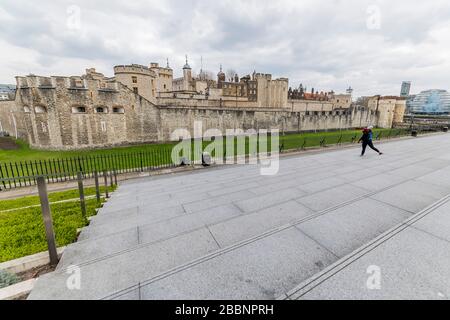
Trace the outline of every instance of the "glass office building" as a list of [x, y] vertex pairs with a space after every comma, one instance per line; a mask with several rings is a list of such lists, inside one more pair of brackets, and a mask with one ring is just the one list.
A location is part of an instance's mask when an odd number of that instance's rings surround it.
[[421, 92], [420, 94], [410, 96], [407, 102], [407, 108], [410, 113], [423, 114], [450, 114], [450, 93], [444, 90], [429, 90]]

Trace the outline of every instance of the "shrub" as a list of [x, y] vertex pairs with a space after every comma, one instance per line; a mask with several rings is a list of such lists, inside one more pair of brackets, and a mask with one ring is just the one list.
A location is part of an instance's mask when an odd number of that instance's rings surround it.
[[20, 280], [15, 274], [12, 274], [4, 270], [0, 270], [0, 289], [17, 283], [21, 281]]

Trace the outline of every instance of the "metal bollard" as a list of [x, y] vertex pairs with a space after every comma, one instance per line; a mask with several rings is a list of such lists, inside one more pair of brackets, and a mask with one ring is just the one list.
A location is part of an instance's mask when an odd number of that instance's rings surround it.
[[107, 173], [105, 170], [103, 173], [104, 178], [105, 190], [105, 198], [109, 198], [108, 188]]
[[98, 172], [96, 171], [94, 171], [94, 176], [96, 192], [96, 198], [98, 203], [100, 203], [101, 199], [100, 198], [100, 190], [99, 185]]
[[114, 186], [113, 173], [114, 172], [110, 171], [110, 184], [111, 190]]
[[82, 215], [85, 220], [86, 218], [86, 208], [85, 197], [84, 193], [83, 180], [82, 173], [80, 172], [77, 173], [78, 185], [80, 199], [80, 203]]
[[46, 182], [44, 176], [37, 177], [37, 182], [41, 206], [47, 241], [50, 260], [50, 265], [54, 266], [58, 264], [58, 257], [55, 238], [51, 213], [48, 197], [47, 188]]

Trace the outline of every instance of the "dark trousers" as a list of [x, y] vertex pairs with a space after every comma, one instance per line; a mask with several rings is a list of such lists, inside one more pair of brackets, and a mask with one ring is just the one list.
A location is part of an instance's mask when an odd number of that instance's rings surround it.
[[363, 141], [362, 144], [362, 154], [360, 155], [364, 155], [366, 150], [367, 145], [368, 146], [373, 150], [379, 153], [381, 152], [376, 148], [374, 146], [372, 141], [370, 140], [368, 141]]

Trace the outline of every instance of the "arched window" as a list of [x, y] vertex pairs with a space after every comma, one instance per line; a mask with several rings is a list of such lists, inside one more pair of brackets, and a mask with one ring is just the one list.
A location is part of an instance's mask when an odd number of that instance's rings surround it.
[[72, 107], [72, 113], [77, 114], [81, 114], [86, 113], [86, 107], [82, 106], [76, 106]]
[[108, 108], [103, 106], [100, 106], [95, 108], [95, 113], [108, 113]]
[[31, 113], [31, 108], [30, 110], [29, 106], [24, 106], [23, 109], [24, 113]]
[[124, 109], [125, 108], [121, 107], [116, 106], [118, 107], [113, 107], [113, 113], [118, 114], [122, 114], [124, 113]]

